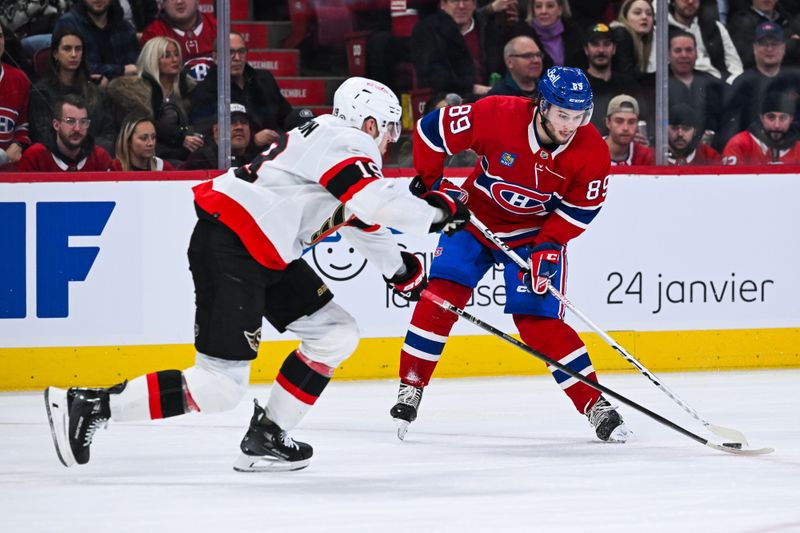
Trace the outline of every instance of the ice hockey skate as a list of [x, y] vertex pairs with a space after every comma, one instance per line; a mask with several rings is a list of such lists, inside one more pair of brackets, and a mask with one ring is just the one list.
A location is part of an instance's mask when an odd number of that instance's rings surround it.
[[397, 402], [390, 410], [390, 414], [393, 418], [397, 426], [397, 435], [400, 440], [404, 440], [408, 427], [416, 418], [423, 391], [423, 387], [416, 387], [402, 383], [399, 389]]
[[87, 464], [90, 458], [90, 448], [94, 434], [101, 426], [106, 428], [110, 413], [109, 395], [121, 393], [127, 383], [123, 383], [110, 388], [83, 388], [73, 387], [67, 390], [54, 387], [49, 387], [44, 391], [44, 395], [48, 418], [54, 443], [59, 459], [67, 468], [76, 464]]
[[587, 409], [585, 413], [590, 423], [595, 430], [597, 437], [601, 440], [607, 442], [623, 443], [629, 440], [633, 435], [626, 426], [621, 416], [616, 409], [602, 395], [593, 406]]
[[234, 470], [242, 472], [270, 472], [299, 470], [308, 466], [313, 453], [312, 447], [308, 444], [294, 440], [283, 430], [266, 416], [265, 410], [254, 400], [254, 413], [251, 419], [250, 426], [240, 445], [242, 453], [234, 464]]

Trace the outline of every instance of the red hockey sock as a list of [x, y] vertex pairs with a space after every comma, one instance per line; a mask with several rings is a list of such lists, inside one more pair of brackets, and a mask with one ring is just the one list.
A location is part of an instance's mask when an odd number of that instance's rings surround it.
[[[443, 350], [450, 332], [458, 317], [424, 298], [416, 304], [401, 353], [400, 368], [401, 382], [418, 387], [425, 387], [429, 382]], [[462, 308], [469, 300], [472, 290], [468, 287], [449, 281], [435, 278], [431, 280], [426, 290], [431, 292]]]
[[146, 375], [149, 403], [150, 419], [158, 419], [181, 415], [189, 411], [189, 406], [184, 392], [182, 372], [177, 370], [167, 370], [148, 374]]
[[[585, 345], [575, 331], [562, 320], [524, 315], [514, 315], [514, 320], [523, 341], [531, 347], [586, 377], [593, 382], [598, 381]], [[601, 393], [563, 372], [548, 365], [548, 367], [556, 381], [573, 403], [579, 412], [585, 413], [586, 409], [595, 403]]]

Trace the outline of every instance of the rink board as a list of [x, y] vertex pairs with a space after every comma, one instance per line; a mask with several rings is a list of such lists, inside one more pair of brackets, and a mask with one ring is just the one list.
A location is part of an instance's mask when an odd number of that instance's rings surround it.
[[[573, 303], [653, 371], [800, 366], [800, 281], [795, 273], [797, 261], [795, 202], [800, 195], [799, 169], [781, 168], [731, 174], [729, 169], [714, 169], [711, 174], [611, 176], [607, 203], [585, 234], [570, 244], [568, 294]], [[157, 369], [189, 366], [192, 362], [193, 296], [185, 249], [195, 220], [190, 187], [206, 174], [158, 174], [167, 181], [142, 181], [143, 176], [101, 174], [74, 176], [70, 179], [111, 181], [57, 182], [63, 176], [39, 176], [37, 183], [0, 182], [0, 389], [33, 389], [52, 384], [103, 384]], [[399, 352], [412, 309], [388, 292], [379, 274], [335, 233], [305, 256], [335, 293], [337, 301], [357, 318], [363, 339], [356, 353], [336, 372], [339, 379], [395, 377]], [[444, 353], [436, 376], [520, 375], [546, 372], [543, 365], [519, 350], [460, 322]], [[468, 310], [489, 323], [513, 333], [515, 327], [502, 308], [505, 298], [501, 270], [490, 271], [479, 285]], [[260, 355], [253, 367], [253, 381], [270, 381], [296, 341], [264, 325]], [[567, 318], [586, 339], [596, 368], [604, 372], [629, 369], [628, 364], [567, 312]], [[399, 244], [430, 262], [437, 239], [398, 235]], [[14, 181], [14, 175], [0, 176], [0, 180]]]

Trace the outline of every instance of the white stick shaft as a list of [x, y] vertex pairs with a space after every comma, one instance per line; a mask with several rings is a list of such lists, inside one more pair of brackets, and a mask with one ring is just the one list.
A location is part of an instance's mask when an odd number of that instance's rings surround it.
[[[740, 431], [711, 424], [702, 417], [690, 406], [664, 384], [638, 360], [628, 352], [611, 337], [571, 303], [561, 292], [548, 282], [548, 288], [551, 294], [596, 333], [634, 367], [695, 419], [699, 421], [712, 432], [727, 439], [747, 444], [745, 436]], [[499, 237], [471, 213], [470, 222], [502, 250], [524, 271], [529, 271], [529, 265]]]

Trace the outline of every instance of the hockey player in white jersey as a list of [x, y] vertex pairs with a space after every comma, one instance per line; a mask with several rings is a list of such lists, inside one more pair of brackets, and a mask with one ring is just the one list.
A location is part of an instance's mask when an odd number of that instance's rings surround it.
[[402, 252], [387, 227], [417, 236], [440, 230], [449, 234], [464, 228], [470, 217], [465, 206], [442, 193], [432, 192], [421, 199], [411, 196], [405, 187], [381, 175], [382, 151], [399, 137], [401, 108], [394, 94], [385, 85], [363, 78], [348, 78], [335, 93], [333, 114], [320, 116], [287, 133], [249, 164], [193, 187], [198, 218], [188, 250], [196, 297], [195, 335], [196, 361], [190, 369], [153, 372], [109, 388], [47, 388], [45, 400], [57, 454], [64, 465], [86, 464], [95, 431], [109, 422], [164, 418], [192, 412], [219, 412], [234, 408], [245, 394], [249, 381], [250, 362], [257, 356], [263, 317], [280, 332], [289, 330], [301, 339], [299, 346], [284, 361], [264, 407], [257, 402], [234, 469], [241, 471], [297, 470], [308, 465], [313, 447], [288, 436], [321, 395], [337, 366], [355, 350], [359, 337], [355, 320], [334, 301], [330, 290], [300, 255], [333, 231], [339, 231], [383, 274], [389, 286], [409, 299], [417, 299], [427, 282], [423, 266], [413, 254]]

